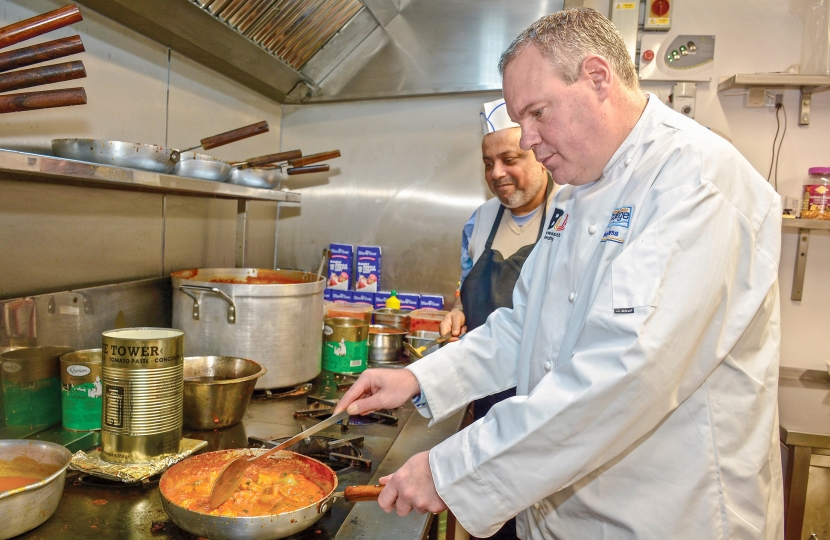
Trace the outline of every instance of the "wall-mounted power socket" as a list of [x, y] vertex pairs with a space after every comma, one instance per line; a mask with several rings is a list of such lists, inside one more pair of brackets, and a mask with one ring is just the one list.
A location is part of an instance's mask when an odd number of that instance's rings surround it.
[[749, 88], [746, 100], [746, 107], [751, 108], [758, 108], [766, 106], [766, 92], [765, 88], [755, 87]]

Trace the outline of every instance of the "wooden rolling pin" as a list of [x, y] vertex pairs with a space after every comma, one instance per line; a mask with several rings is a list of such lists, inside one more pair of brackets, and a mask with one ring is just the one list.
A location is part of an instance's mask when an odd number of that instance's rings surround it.
[[332, 151], [324, 152], [295, 159], [289, 161], [289, 165], [293, 167], [304, 167], [304, 166], [336, 158], [341, 156], [340, 150], [334, 150]]
[[287, 169], [288, 175], [292, 175], [305, 174], [319, 172], [326, 172], [330, 170], [329, 165], [325, 164], [321, 165], [317, 165], [301, 167], [296, 167]]
[[61, 39], [13, 50], [0, 54], [0, 72], [7, 71], [64, 57], [67, 56], [84, 52], [84, 47], [79, 35]]
[[59, 107], [86, 104], [87, 100], [86, 94], [83, 88], [70, 88], [68, 89], [31, 92], [4, 95], [0, 95], [0, 114], [15, 112]]
[[82, 78], [86, 77], [86, 72], [82, 61], [75, 61], [10, 72], [11, 73], [0, 74], [0, 92], [15, 90], [70, 80]]
[[0, 28], [0, 49], [10, 46], [15, 44], [67, 26], [83, 20], [77, 5], [73, 4], [67, 6]]

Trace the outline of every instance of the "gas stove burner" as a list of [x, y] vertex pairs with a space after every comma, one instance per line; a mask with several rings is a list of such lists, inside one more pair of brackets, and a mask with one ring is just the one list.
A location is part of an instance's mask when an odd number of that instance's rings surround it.
[[301, 396], [309, 393], [313, 384], [309, 383], [305, 383], [300, 385], [286, 388], [268, 389], [255, 389], [252, 396], [253, 400], [261, 401], [279, 399], [291, 397]]
[[[316, 396], [308, 396], [307, 401], [310, 406], [306, 409], [299, 410], [294, 412], [294, 418], [314, 418], [323, 420], [331, 416], [338, 401], [337, 399], [329, 399]], [[389, 410], [380, 410], [361, 416], [350, 416], [348, 423], [344, 423], [341, 428], [344, 432], [348, 425], [365, 425], [379, 423], [395, 426], [398, 421], [397, 417]]]
[[[362, 446], [364, 438], [360, 436], [337, 439], [332, 437], [318, 436], [312, 436], [289, 447], [290, 450], [316, 459], [331, 467], [334, 471], [340, 472], [353, 468], [370, 470], [372, 464], [371, 460], [363, 458], [359, 446]], [[249, 441], [252, 447], [272, 448], [284, 441], [289, 437], [268, 441], [249, 436]]]
[[104, 478], [82, 473], [73, 481], [86, 486], [113, 489], [130, 489], [151, 487], [157, 485], [160, 479], [160, 475], [153, 476], [140, 482], [132, 483], [127, 483], [120, 481]]

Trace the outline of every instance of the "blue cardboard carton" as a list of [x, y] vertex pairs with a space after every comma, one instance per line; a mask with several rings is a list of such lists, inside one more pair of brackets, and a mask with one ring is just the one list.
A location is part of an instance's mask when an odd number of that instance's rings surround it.
[[350, 245], [332, 243], [330, 246], [331, 253], [328, 266], [328, 277], [327, 286], [332, 289], [345, 290], [351, 289], [350, 285], [352, 281], [354, 248]]
[[402, 310], [413, 310], [418, 309], [419, 305], [420, 295], [415, 293], [401, 293], [399, 292], [397, 296], [400, 301]]
[[359, 291], [353, 291], [353, 298], [352, 302], [356, 304], [365, 305], [374, 307], [374, 301], [375, 293]]
[[331, 296], [331, 300], [335, 303], [342, 303], [346, 302], [348, 303], [352, 302], [353, 297], [352, 295], [352, 291], [332, 290]]
[[421, 294], [419, 308], [423, 309], [442, 310], [444, 306], [444, 301], [443, 296], [437, 295]]
[[356, 276], [354, 288], [355, 291], [376, 292], [380, 289], [381, 262], [381, 247], [375, 246], [358, 246], [356, 252]]
[[388, 291], [380, 291], [374, 294], [374, 305], [376, 309], [384, 308], [385, 306], [386, 299], [388, 299], [392, 292]]

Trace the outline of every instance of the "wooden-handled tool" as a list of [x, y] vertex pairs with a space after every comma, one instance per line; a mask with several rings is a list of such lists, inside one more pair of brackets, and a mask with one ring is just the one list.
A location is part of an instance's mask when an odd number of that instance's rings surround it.
[[40, 44], [17, 49], [0, 54], [0, 72], [7, 71], [52, 60], [79, 53], [84, 52], [84, 46], [79, 36], [74, 36], [56, 40]]
[[200, 148], [207, 150], [235, 142], [247, 138], [270, 131], [267, 121], [260, 122], [202, 139], [199, 145], [181, 150], [174, 150], [170, 158], [175, 162], [179, 161], [181, 153], [191, 151]]
[[341, 156], [340, 150], [334, 150], [332, 151], [324, 152], [303, 157], [289, 161], [289, 165], [296, 168], [336, 158]]
[[67, 88], [69, 89], [29, 92], [4, 95], [0, 95], [0, 114], [15, 112], [59, 107], [86, 104], [87, 100], [86, 94], [83, 88]]
[[299, 150], [294, 150], [277, 153], [251, 158], [243, 162], [233, 164], [234, 167], [241, 169], [245, 169], [251, 167], [257, 167], [291, 160], [302, 157], [302, 152]]
[[329, 165], [326, 164], [322, 165], [317, 165], [302, 167], [289, 168], [287, 171], [288, 175], [292, 175], [305, 174], [319, 172], [326, 172], [330, 170]]
[[0, 49], [10, 46], [15, 44], [67, 26], [83, 20], [77, 5], [73, 4], [0, 28]]
[[86, 77], [86, 72], [82, 61], [74, 61], [11, 72], [0, 75], [0, 92], [15, 90]]
[[432, 347], [443, 343], [452, 338], [452, 333], [448, 331], [448, 333], [441, 335], [434, 340], [422, 346], [416, 348], [407, 342], [403, 343], [405, 349], [417, 359], [423, 358], [423, 352]]
[[379, 485], [359, 485], [355, 486], [348, 486], [341, 492], [334, 492], [333, 497], [338, 498], [342, 498], [350, 502], [357, 502], [376, 501], [384, 487]]

